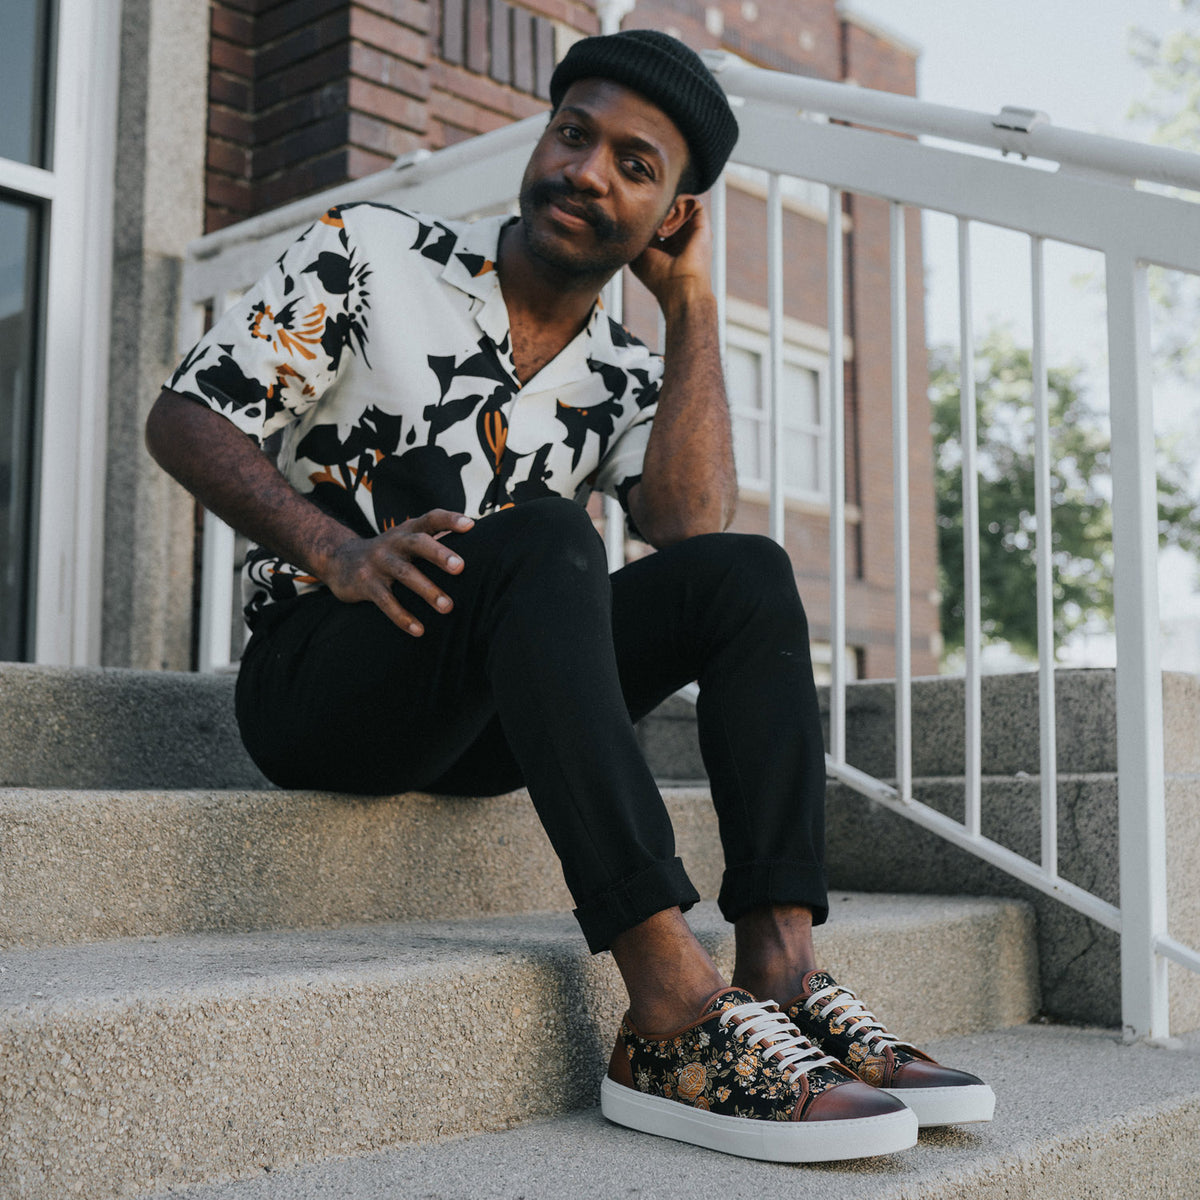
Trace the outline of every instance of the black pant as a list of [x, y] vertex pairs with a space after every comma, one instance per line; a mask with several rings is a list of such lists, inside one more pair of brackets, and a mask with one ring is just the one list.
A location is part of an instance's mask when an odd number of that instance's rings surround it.
[[496, 795], [525, 783], [562, 866], [591, 950], [604, 950], [618, 933], [675, 904], [686, 909], [699, 898], [676, 853], [668, 814], [636, 742], [633, 723], [688, 681], [699, 681], [699, 735], [727, 862], [719, 903], [729, 921], [767, 902], [808, 904], [818, 924], [827, 914], [823, 865], [824, 753], [804, 615], [787, 555], [768, 538], [725, 533], [696, 537], [630, 564], [609, 578], [602, 544], [582, 507], [555, 497], [529, 502], [485, 517], [469, 532], [446, 537], [467, 565], [458, 577], [437, 575], [456, 608], [444, 616], [404, 593], [427, 632], [417, 639], [397, 629], [373, 604], [346, 604], [323, 592], [266, 609], [246, 651], [238, 682], [238, 719], [247, 748], [264, 773], [282, 786], [387, 794], [416, 789], [447, 794]]

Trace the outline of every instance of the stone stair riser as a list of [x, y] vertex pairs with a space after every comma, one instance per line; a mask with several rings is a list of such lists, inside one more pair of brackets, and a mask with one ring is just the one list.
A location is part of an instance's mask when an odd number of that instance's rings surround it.
[[[200, 931], [327, 927], [367, 921], [491, 915], [572, 908], [559, 865], [525, 791], [484, 799], [407, 795], [385, 798], [290, 792], [61, 792], [11, 789], [0, 792], [0, 842], [6, 862], [0, 881], [0, 946], [66, 944], [110, 938]], [[681, 853], [702, 896], [716, 897], [722, 868], [715, 816], [706, 789], [671, 789], [665, 793]]]

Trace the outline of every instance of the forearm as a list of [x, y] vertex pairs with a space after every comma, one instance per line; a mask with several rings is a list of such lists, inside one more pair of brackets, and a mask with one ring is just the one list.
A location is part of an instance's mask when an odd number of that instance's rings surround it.
[[664, 374], [641, 481], [630, 497], [634, 520], [642, 534], [655, 546], [666, 545], [697, 534], [724, 530], [731, 521], [737, 502], [736, 474], [733, 461], [731, 426], [720, 361], [716, 300], [709, 291], [667, 305]]
[[209, 510], [243, 534], [320, 579], [325, 579], [328, 562], [339, 547], [359, 536], [299, 494], [250, 438], [220, 415], [183, 396], [164, 390], [152, 409], [146, 425], [146, 446], [155, 460]]

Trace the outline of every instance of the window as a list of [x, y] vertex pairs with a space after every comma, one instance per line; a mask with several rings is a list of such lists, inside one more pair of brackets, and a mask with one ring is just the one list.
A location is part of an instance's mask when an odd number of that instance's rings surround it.
[[7, 181], [19, 186], [0, 192], [0, 660], [22, 659], [29, 655], [33, 528], [40, 311], [40, 285], [45, 268], [43, 232], [46, 203], [43, 197], [21, 195], [22, 168], [43, 168], [48, 156], [47, 136], [50, 6], [47, 0], [6, 0], [5, 35], [0, 41], [0, 109], [6, 116], [0, 123], [0, 169], [0, 187]]
[[0, 289], [0, 659], [80, 664], [99, 660], [105, 417], [117, 80], [119, 62], [120, 0], [0, 0]]
[[[824, 504], [828, 502], [828, 426], [826, 414], [826, 365], [823, 357], [787, 341], [783, 351], [783, 486], [786, 497]], [[770, 384], [769, 342], [765, 335], [731, 324], [727, 331], [726, 376], [732, 418], [735, 456], [741, 487], [764, 491], [769, 488], [771, 452], [768, 400]]]
[[47, 165], [47, 125], [50, 6], [47, 0], [4, 0], [4, 35], [0, 40], [0, 110], [5, 116], [0, 123], [0, 158], [39, 167]]

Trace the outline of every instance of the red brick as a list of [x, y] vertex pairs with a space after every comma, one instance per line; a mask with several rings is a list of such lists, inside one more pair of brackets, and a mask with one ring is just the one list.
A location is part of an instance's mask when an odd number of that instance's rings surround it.
[[237, 181], [221, 175], [209, 174], [206, 192], [207, 200], [211, 203], [230, 210], [245, 214], [252, 212], [252, 190], [249, 184], [243, 181]]
[[261, 108], [266, 108], [287, 99], [338, 81], [346, 75], [350, 54], [350, 43], [344, 42], [299, 63], [257, 81], [255, 91], [256, 104]]
[[221, 38], [214, 38], [210, 43], [210, 63], [212, 67], [248, 78], [252, 76], [253, 68], [253, 60], [249, 50]]
[[535, 85], [535, 56], [533, 27], [534, 17], [521, 9], [514, 9], [512, 15], [512, 85], [519, 90], [532, 93]]
[[209, 170], [236, 178], [250, 180], [251, 155], [248, 149], [231, 143], [210, 138], [207, 145], [206, 164]]
[[435, 91], [431, 99], [431, 114], [442, 120], [477, 133], [489, 131], [503, 126], [508, 123], [508, 118], [503, 114], [471, 104], [458, 97]]
[[211, 104], [222, 105], [241, 111], [247, 111], [251, 108], [253, 94], [250, 80], [227, 74], [226, 72], [210, 72], [208, 97]]
[[511, 80], [511, 9], [506, 0], [491, 0], [489, 72], [492, 79], [502, 84], [508, 84]]
[[535, 81], [531, 91], [540, 98], [550, 100], [550, 79], [556, 64], [555, 57], [555, 38], [553, 24], [548, 20], [540, 17], [535, 19], [534, 33]]
[[348, 150], [346, 179], [358, 179], [388, 168], [392, 165], [392, 158], [357, 147], [352, 146]]
[[254, 120], [254, 137], [256, 145], [263, 145], [289, 135], [297, 128], [336, 114], [342, 114], [346, 111], [349, 89], [348, 81], [342, 80], [298, 96], [257, 114]]
[[349, 116], [349, 145], [393, 158], [423, 146], [423, 138], [418, 134], [359, 112], [352, 112]]
[[252, 138], [253, 129], [250, 117], [224, 108], [209, 107], [209, 133], [233, 142], [249, 145]]
[[261, 182], [255, 189], [255, 201], [256, 211], [264, 211], [334, 186], [346, 180], [348, 155], [344, 148], [339, 148], [326, 156], [289, 167], [287, 171]]
[[[353, 75], [393, 89], [422, 100], [427, 99], [432, 86], [429, 70], [369, 46], [352, 41], [349, 53], [350, 70]], [[438, 60], [430, 59], [430, 67], [437, 65]]]
[[488, 26], [488, 0], [466, 0], [466, 37], [465, 66], [472, 72], [483, 74], [488, 73], [489, 51]]
[[429, 3], [424, 0], [354, 0], [360, 7], [371, 10], [382, 16], [393, 20], [424, 33], [430, 32], [432, 25], [432, 16]]
[[427, 123], [427, 103], [360, 79], [352, 79], [349, 85], [348, 106], [355, 111], [419, 133], [425, 132]]
[[329, 15], [259, 49], [255, 58], [255, 72], [261, 78], [282, 70], [340, 44], [348, 38], [350, 24], [347, 11], [343, 10]]
[[213, 38], [220, 38], [240, 46], [249, 46], [253, 43], [254, 23], [250, 15], [234, 11], [220, 4], [213, 4], [211, 11], [210, 33]]
[[292, 134], [255, 149], [253, 161], [256, 179], [263, 179], [279, 171], [290, 169], [297, 164], [330, 153], [345, 145], [347, 140], [348, 114], [337, 114], [295, 130]]
[[466, 0], [441, 0], [440, 56], [444, 61], [455, 64], [462, 64], [465, 59], [466, 37]]
[[361, 9], [351, 9], [350, 35], [357, 41], [362, 42], [397, 56], [422, 65], [428, 61], [429, 55], [428, 39], [424, 35], [394, 21]]
[[351, 0], [289, 0], [289, 2], [276, 5], [259, 16], [255, 24], [255, 36], [259, 45], [264, 45], [331, 14], [343, 11]]

